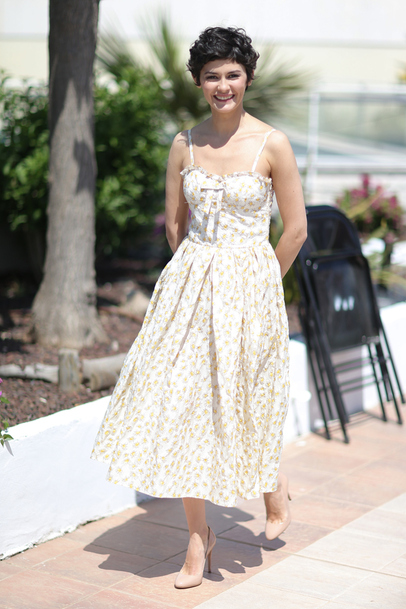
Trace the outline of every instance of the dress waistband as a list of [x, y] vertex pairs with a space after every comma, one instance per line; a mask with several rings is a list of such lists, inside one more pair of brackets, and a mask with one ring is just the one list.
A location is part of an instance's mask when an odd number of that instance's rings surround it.
[[185, 238], [194, 243], [202, 246], [220, 249], [244, 249], [259, 247], [268, 244], [270, 245], [269, 239], [265, 237], [262, 241], [254, 242], [248, 240], [242, 244], [239, 245], [219, 242], [217, 241], [213, 243], [208, 241], [206, 242], [199, 239], [192, 233], [189, 233]]

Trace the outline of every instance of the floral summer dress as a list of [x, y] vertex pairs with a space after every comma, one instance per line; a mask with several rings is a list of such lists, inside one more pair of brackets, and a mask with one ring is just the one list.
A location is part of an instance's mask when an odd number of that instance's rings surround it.
[[235, 506], [238, 497], [251, 498], [276, 489], [284, 423], [288, 405], [288, 328], [279, 263], [269, 242], [269, 230], [273, 195], [272, 180], [254, 171], [270, 130], [266, 135], [251, 170], [221, 176], [209, 173], [194, 163], [192, 138], [189, 130], [190, 165], [182, 171], [185, 197], [191, 211], [189, 231], [158, 280], [142, 327], [127, 356], [90, 456], [109, 465], [108, 480], [159, 497], [198, 497], [225, 506]]

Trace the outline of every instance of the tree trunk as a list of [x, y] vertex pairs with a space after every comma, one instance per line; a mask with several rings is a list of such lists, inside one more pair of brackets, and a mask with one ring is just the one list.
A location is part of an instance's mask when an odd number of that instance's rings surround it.
[[96, 46], [99, 0], [50, 0], [49, 59], [50, 63], [49, 100], [50, 154], [47, 248], [43, 280], [33, 305], [34, 337], [42, 344], [61, 347], [80, 348], [106, 338], [98, 317], [96, 307], [96, 288], [94, 264], [95, 220], [94, 204], [96, 169], [94, 142], [93, 99], [93, 66]]

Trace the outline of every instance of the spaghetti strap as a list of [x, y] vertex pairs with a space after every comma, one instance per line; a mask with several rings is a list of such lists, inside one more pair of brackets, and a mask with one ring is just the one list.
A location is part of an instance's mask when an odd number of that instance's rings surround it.
[[252, 171], [253, 173], [256, 169], [257, 164], [263, 150], [265, 146], [268, 136], [274, 131], [276, 131], [276, 129], [272, 129], [266, 133], [265, 134], [263, 141], [254, 161], [251, 172]]
[[189, 151], [190, 155], [190, 160], [192, 165], [195, 165], [194, 160], [193, 145], [192, 140], [191, 129], [189, 129], [188, 132]]

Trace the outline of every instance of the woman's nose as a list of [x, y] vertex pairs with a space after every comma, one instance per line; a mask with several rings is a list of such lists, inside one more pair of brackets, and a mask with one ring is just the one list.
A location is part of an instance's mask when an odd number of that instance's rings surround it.
[[229, 88], [228, 83], [226, 78], [221, 78], [219, 82], [218, 83], [218, 89], [222, 91], [228, 91]]

